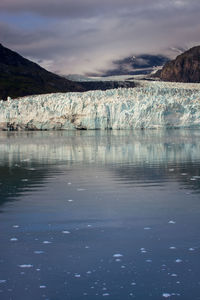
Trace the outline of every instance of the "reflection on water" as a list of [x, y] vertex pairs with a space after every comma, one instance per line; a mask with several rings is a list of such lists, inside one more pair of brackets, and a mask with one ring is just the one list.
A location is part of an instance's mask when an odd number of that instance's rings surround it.
[[0, 136], [0, 150], [1, 160], [7, 160], [10, 166], [19, 161], [25, 162], [27, 157], [35, 162], [42, 163], [55, 163], [56, 161], [69, 162], [86, 162], [91, 163], [95, 162], [108, 163], [131, 163], [136, 164], [147, 163], [152, 164], [156, 163], [163, 164], [167, 162], [176, 163], [187, 161], [194, 161], [199, 160], [200, 142], [200, 131], [193, 131], [170, 130], [166, 131], [137, 131], [133, 132], [127, 131], [109, 131], [107, 132], [97, 131], [55, 132], [35, 132], [11, 133], [3, 132]]
[[169, 130], [167, 131], [128, 131], [26, 132], [1, 132], [0, 137], [0, 201], [1, 207], [0, 222], [1, 232], [0, 241], [1, 245], [0, 256], [0, 298], [2, 292], [2, 299], [71, 299], [99, 299], [106, 297], [113, 300], [142, 299], [199, 299], [200, 273], [197, 264], [199, 257], [200, 243], [198, 230], [200, 223], [199, 217], [200, 207], [199, 195], [200, 187], [200, 132], [193, 130]]

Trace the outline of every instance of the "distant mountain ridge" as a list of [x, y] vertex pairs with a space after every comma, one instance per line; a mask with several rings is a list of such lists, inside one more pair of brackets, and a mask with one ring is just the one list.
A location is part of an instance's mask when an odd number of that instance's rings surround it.
[[[133, 55], [122, 59], [112, 61], [114, 66], [112, 70], [102, 71], [102, 75], [101, 76], [106, 76], [127, 75], [141, 75], [150, 74], [155, 68], [163, 66], [169, 59], [168, 57], [158, 54], [159, 55], [143, 54], [140, 55], [134, 56]], [[99, 76], [98, 74], [86, 74], [89, 76]]]
[[188, 82], [199, 83], [200, 81], [200, 46], [196, 46], [192, 48], [177, 56], [177, 58], [171, 61], [166, 63], [162, 69], [162, 70], [158, 71], [155, 75], [164, 81], [181, 82]]
[[8, 96], [13, 97], [19, 97], [27, 95], [36, 94], [42, 94], [56, 92], [84, 91], [83, 87], [77, 83], [66, 79], [61, 77], [46, 70], [35, 63], [28, 60], [23, 57], [17, 53], [7, 48], [0, 44], [0, 99], [6, 99]]

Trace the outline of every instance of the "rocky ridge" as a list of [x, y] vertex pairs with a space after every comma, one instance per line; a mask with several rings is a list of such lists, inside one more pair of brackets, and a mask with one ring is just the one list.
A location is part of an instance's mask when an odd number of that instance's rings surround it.
[[156, 74], [160, 79], [164, 81], [179, 82], [183, 82], [187, 83], [188, 82], [199, 83], [200, 81], [200, 46], [197, 46], [192, 48], [180, 55], [175, 59], [165, 64], [161, 71], [158, 71]]

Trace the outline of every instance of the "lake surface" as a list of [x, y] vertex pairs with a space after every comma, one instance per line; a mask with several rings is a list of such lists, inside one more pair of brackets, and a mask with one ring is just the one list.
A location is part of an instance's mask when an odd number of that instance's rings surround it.
[[107, 131], [45, 132], [0, 132], [0, 293], [0, 300], [37, 300], [41, 299], [58, 300], [101, 299], [124, 300], [128, 299], [145, 300], [173, 299], [188, 300], [200, 300], [200, 131], [192, 130], [170, 130], [166, 131]]

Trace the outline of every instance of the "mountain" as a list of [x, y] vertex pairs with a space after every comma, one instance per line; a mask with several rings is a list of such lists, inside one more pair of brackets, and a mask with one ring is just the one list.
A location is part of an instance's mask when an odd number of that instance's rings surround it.
[[[113, 66], [114, 66], [112, 70], [104, 71], [102, 71], [102, 76], [106, 76], [127, 75], [134, 75], [149, 74], [156, 68], [164, 65], [169, 59], [168, 57], [161, 55], [157, 55], [143, 54], [141, 55], [135, 56], [131, 56], [118, 60], [113, 61]], [[86, 74], [89, 76], [96, 75], [94, 74]]]
[[176, 59], [166, 63], [162, 70], [158, 71], [156, 74], [160, 79], [164, 81], [181, 82], [192, 82], [196, 83], [200, 82], [200, 46], [197, 46], [192, 48], [178, 56], [177, 57]]
[[82, 86], [75, 82], [68, 80], [50, 72], [49, 72], [38, 65], [22, 57], [22, 56], [0, 44], [0, 99], [5, 99], [9, 96], [12, 97], [18, 97], [28, 95], [37, 94], [41, 94], [57, 92], [83, 91], [85, 90]]
[[46, 70], [35, 63], [32, 62], [13, 51], [7, 48], [0, 44], [0, 99], [6, 100], [9, 95], [12, 98], [20, 97], [30, 95], [43, 94], [61, 92], [82, 92], [90, 90], [104, 90], [118, 88], [120, 87], [125, 88], [130, 88], [135, 87], [134, 82], [122, 81], [106, 81], [80, 82], [69, 80], [63, 77], [57, 75]]

